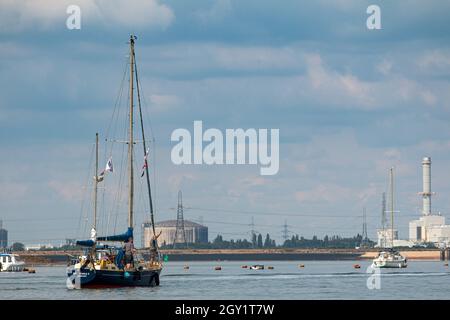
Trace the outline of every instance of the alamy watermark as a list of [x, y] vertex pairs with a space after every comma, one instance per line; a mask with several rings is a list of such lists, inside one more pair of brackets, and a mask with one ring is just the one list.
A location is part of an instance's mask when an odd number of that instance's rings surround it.
[[373, 265], [369, 265], [365, 272], [370, 275], [366, 281], [366, 285], [369, 290], [372, 290], [377, 289], [377, 290], [381, 289], [381, 272], [380, 268], [374, 267]]
[[371, 5], [367, 7], [366, 13], [371, 15], [367, 18], [366, 23], [367, 29], [372, 30], [380, 30], [381, 28], [381, 10], [379, 6], [377, 5]]
[[66, 285], [68, 289], [81, 289], [81, 278], [80, 269], [78, 268], [74, 268], [73, 266], [69, 266], [66, 270], [69, 275], [66, 281]]
[[[173, 163], [177, 165], [186, 164], [188, 165], [193, 164], [220, 165], [241, 164], [260, 165], [260, 175], [274, 175], [278, 173], [279, 169], [279, 129], [255, 129], [251, 128], [246, 130], [242, 129], [226, 129], [224, 135], [220, 129], [210, 128], [203, 132], [203, 121], [194, 121], [193, 130], [193, 137], [188, 129], [178, 128], [171, 133], [171, 142], [179, 142], [172, 148], [171, 155], [171, 159]], [[206, 144], [204, 148], [204, 141]]]
[[66, 20], [66, 27], [70, 30], [80, 30], [81, 28], [81, 8], [77, 5], [69, 5], [66, 10], [66, 13], [70, 15], [68, 17]]

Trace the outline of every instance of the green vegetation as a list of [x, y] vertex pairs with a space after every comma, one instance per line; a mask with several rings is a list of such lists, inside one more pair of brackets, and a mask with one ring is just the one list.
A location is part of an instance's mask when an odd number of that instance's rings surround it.
[[[358, 234], [354, 237], [346, 238], [338, 236], [331, 236], [326, 235], [323, 239], [319, 239], [317, 236], [313, 236], [312, 239], [307, 239], [296, 235], [286, 241], [281, 245], [276, 245], [275, 240], [271, 239], [269, 234], [266, 234], [264, 242], [262, 234], [253, 234], [250, 242], [246, 239], [226, 240], [219, 234], [212, 242], [204, 243], [188, 243], [188, 249], [245, 249], [282, 248], [340, 248], [347, 249], [361, 246], [362, 236]], [[375, 243], [367, 238], [366, 243], [366, 247], [374, 247]], [[173, 249], [172, 245], [161, 244], [161, 249]], [[178, 244], [177, 249], [181, 249], [184, 247]]]
[[24, 244], [17, 242], [16, 242], [11, 245], [11, 250], [14, 251], [24, 251], [25, 249], [25, 248]]

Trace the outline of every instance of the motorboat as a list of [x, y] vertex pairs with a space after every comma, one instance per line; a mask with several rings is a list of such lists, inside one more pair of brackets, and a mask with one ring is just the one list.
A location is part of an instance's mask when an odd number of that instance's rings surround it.
[[390, 250], [392, 251], [381, 251], [378, 255], [373, 261], [372, 266], [376, 268], [406, 268], [407, 266], [407, 258], [403, 257], [398, 251]]
[[20, 260], [18, 255], [10, 253], [0, 253], [0, 271], [11, 272], [20, 272], [24, 271], [25, 266], [25, 262]]

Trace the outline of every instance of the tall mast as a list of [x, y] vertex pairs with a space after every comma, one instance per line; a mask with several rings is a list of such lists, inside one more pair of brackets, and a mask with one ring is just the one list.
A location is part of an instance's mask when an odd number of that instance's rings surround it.
[[133, 158], [133, 143], [134, 145], [133, 136], [133, 91], [134, 69], [134, 37], [132, 34], [130, 37], [130, 72], [129, 99], [130, 103], [129, 120], [129, 130], [128, 153], [129, 175], [129, 202], [128, 223], [128, 227], [133, 228], [133, 199], [134, 187], [134, 183]]
[[382, 228], [383, 232], [384, 232], [386, 225], [386, 195], [384, 191], [382, 194], [382, 218], [381, 222], [382, 224]]
[[393, 249], [394, 247], [394, 187], [393, 172], [393, 168], [390, 169], [390, 173], [391, 197], [391, 204], [390, 202], [391, 210], [391, 244]]
[[97, 214], [97, 199], [98, 179], [98, 149], [99, 145], [98, 144], [99, 140], [98, 133], [96, 133], [96, 150], [95, 165], [95, 169], [94, 188], [94, 210], [93, 225], [93, 229], [96, 230]]

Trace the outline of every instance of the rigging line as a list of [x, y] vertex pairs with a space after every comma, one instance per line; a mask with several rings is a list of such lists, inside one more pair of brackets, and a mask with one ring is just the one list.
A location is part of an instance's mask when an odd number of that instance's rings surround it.
[[[115, 199], [114, 200], [112, 208], [111, 213], [113, 212], [117, 213], [115, 215], [114, 224], [112, 232], [115, 233], [117, 229], [117, 225], [118, 215], [121, 197], [125, 174], [126, 170], [121, 170], [124, 168], [125, 150], [126, 145], [122, 143], [122, 150], [121, 154], [120, 167], [119, 182]], [[126, 125], [121, 128], [123, 130], [122, 134], [125, 135], [127, 131]]]
[[[149, 126], [150, 130], [150, 135], [151, 137], [150, 142], [152, 149], [152, 156], [151, 154], [152, 160], [152, 165], [153, 171], [152, 169], [153, 176], [154, 186], [153, 184], [152, 193], [153, 194], [152, 201], [154, 205], [155, 205], [157, 197], [157, 193], [156, 172], [157, 172], [156, 168], [156, 142], [155, 144], [156, 139], [155, 136], [152, 122], [148, 109], [149, 109], [149, 105], [146, 100], [144, 89], [142, 87], [140, 83], [139, 85], [139, 89], [142, 93], [142, 99], [144, 107], [143, 109], [144, 111], [144, 115]], [[135, 65], [136, 63], [136, 58], [135, 60]], [[157, 211], [155, 208], [155, 212]]]
[[[140, 119], [142, 137], [143, 141], [144, 157], [146, 156], [147, 152], [145, 137], [145, 132], [143, 122], [141, 102], [140, 93], [140, 87], [138, 77], [137, 64], [134, 51], [133, 50], [134, 59], [134, 63], [136, 82], [136, 87], [138, 99], [138, 103]], [[146, 158], [145, 163], [145, 172], [148, 191], [150, 211], [150, 215], [152, 227], [153, 235], [156, 236], [154, 218], [154, 211], [152, 199], [151, 190], [150, 179], [148, 169], [148, 161]]]
[[[361, 214], [353, 215], [323, 215], [319, 213], [313, 214], [292, 213], [284, 212], [271, 212], [257, 211], [235, 210], [225, 209], [211, 208], [189, 207], [188, 209], [192, 210], [205, 211], [227, 212], [230, 213], [248, 214], [263, 215], [283, 216], [304, 217], [327, 218], [359, 218], [363, 216]], [[366, 217], [370, 217], [379, 217], [377, 216], [373, 215], [372, 215]], [[405, 216], [417, 216], [409, 214], [410, 215], [402, 215]]]
[[[83, 215], [86, 197], [87, 189], [83, 191], [82, 200], [80, 211], [79, 223], [78, 224], [77, 233], [80, 233], [82, 221], [87, 219], [87, 214], [86, 212], [86, 217], [85, 219]], [[87, 174], [86, 185], [89, 185], [90, 177], [91, 176], [90, 172], [92, 164], [94, 149], [95, 149], [95, 145], [93, 144], [90, 152], [88, 169], [86, 170]], [[86, 226], [86, 222], [84, 226], [85, 228]]]
[[124, 83], [127, 72], [128, 67], [127, 69], [128, 64], [126, 62], [125, 65], [122, 78], [120, 85], [118, 94], [117, 95], [114, 107], [113, 112], [111, 116], [111, 119], [108, 125], [106, 132], [106, 137], [108, 137], [110, 132], [111, 126], [113, 122], [114, 116], [116, 112], [118, 106], [120, 106], [120, 102], [123, 94]]

